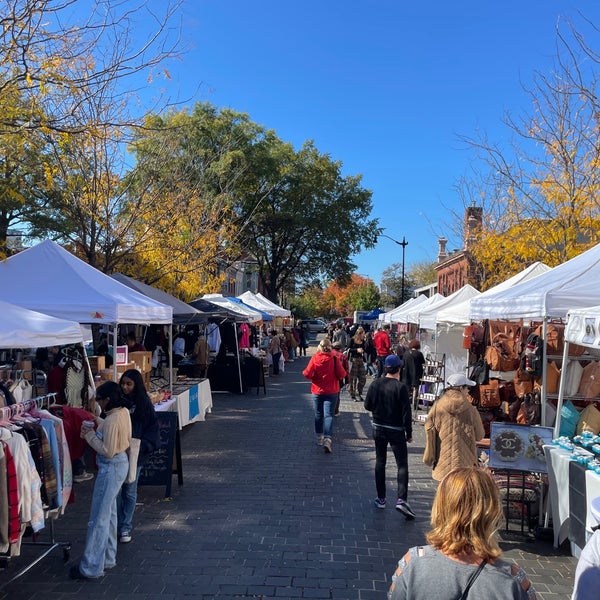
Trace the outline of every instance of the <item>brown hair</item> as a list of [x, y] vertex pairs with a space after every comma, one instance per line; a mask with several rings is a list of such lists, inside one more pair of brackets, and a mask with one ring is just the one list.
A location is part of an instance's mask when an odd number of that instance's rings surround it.
[[481, 559], [492, 560], [500, 556], [502, 552], [497, 542], [497, 527], [503, 515], [497, 484], [487, 471], [474, 467], [455, 469], [446, 475], [440, 483], [432, 506], [431, 517], [432, 528], [426, 535], [427, 542], [446, 555], [458, 555], [464, 552], [468, 553], [472, 552]]
[[409, 348], [412, 349], [420, 349], [421, 346], [419, 340], [415, 339], [413, 339], [409, 344]]

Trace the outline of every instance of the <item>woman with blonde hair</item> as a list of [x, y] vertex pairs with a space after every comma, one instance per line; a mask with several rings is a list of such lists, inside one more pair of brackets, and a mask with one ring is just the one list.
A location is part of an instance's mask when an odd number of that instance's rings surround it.
[[471, 590], [470, 598], [485, 598], [491, 600], [536, 600], [536, 593], [526, 575], [517, 564], [500, 559], [501, 551], [497, 538], [497, 529], [503, 515], [497, 484], [487, 471], [474, 467], [466, 467], [453, 470], [440, 483], [434, 501], [431, 514], [431, 529], [426, 536], [429, 546], [412, 547], [399, 562], [388, 595], [388, 600], [428, 600], [439, 597], [442, 589], [444, 598], [451, 600], [465, 599]]
[[354, 335], [350, 340], [348, 347], [348, 352], [350, 364], [350, 372], [349, 391], [351, 396], [354, 401], [363, 401], [362, 394], [366, 381], [366, 371], [365, 362], [367, 358], [366, 345], [366, 337], [364, 328], [359, 326]]
[[326, 337], [319, 344], [316, 352], [311, 358], [303, 373], [306, 378], [312, 380], [311, 389], [313, 397], [315, 431], [318, 444], [324, 447], [325, 453], [332, 453], [332, 445], [333, 416], [340, 387], [339, 380], [346, 378], [347, 372], [343, 366], [341, 361], [332, 350], [332, 342]]

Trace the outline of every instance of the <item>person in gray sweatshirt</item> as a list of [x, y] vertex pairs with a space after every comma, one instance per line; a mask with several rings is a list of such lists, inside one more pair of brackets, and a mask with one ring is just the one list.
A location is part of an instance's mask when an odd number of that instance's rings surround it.
[[432, 507], [431, 517], [432, 529], [425, 535], [429, 545], [410, 548], [398, 564], [388, 595], [388, 600], [430, 600], [434, 598], [444, 598], [452, 600], [484, 598], [488, 600], [536, 600], [537, 595], [526, 574], [518, 565], [500, 558], [502, 552], [498, 544], [497, 529], [503, 514], [498, 488], [492, 476], [486, 471], [477, 467], [465, 467], [453, 470], [444, 477], [440, 483]]

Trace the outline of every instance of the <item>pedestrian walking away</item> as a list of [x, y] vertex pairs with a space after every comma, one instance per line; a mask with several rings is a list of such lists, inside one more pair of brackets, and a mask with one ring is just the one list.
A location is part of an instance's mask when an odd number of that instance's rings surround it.
[[414, 411], [418, 411], [418, 393], [423, 375], [425, 360], [424, 356], [420, 350], [420, 341], [415, 339], [409, 343], [408, 351], [404, 352], [403, 357], [404, 365], [402, 371], [402, 381], [408, 386]]
[[423, 459], [424, 463], [433, 467], [432, 475], [434, 479], [439, 481], [454, 468], [477, 466], [478, 460], [476, 442], [484, 438], [485, 432], [479, 413], [476, 407], [472, 405], [468, 399], [468, 389], [476, 384], [460, 372], [449, 376], [447, 380], [447, 387], [444, 393], [434, 404], [428, 415], [425, 423], [426, 443]]
[[311, 390], [313, 397], [315, 432], [318, 444], [323, 446], [325, 453], [332, 453], [333, 416], [340, 386], [339, 381], [345, 378], [347, 373], [332, 347], [331, 341], [325, 337], [319, 344], [316, 352], [311, 358], [303, 373], [304, 377], [311, 380]]
[[431, 511], [431, 530], [426, 534], [427, 546], [411, 547], [399, 562], [393, 577], [388, 600], [430, 600], [434, 598], [454, 599], [537, 600], [536, 592], [524, 571], [516, 563], [500, 559], [502, 551], [498, 543], [498, 527], [503, 515], [498, 486], [489, 472], [479, 468], [468, 467], [454, 470], [443, 479], [438, 488]]
[[[332, 343], [332, 352], [335, 352], [337, 359], [341, 361], [343, 367], [346, 372], [349, 373], [349, 363], [345, 353], [342, 350], [342, 343], [339, 341], [337, 341]], [[339, 416], [339, 411], [341, 398], [341, 394], [344, 388], [349, 382], [349, 376], [347, 375], [344, 379], [340, 380], [340, 390], [337, 395], [337, 400], [334, 411], [334, 416]]]
[[391, 340], [389, 335], [390, 325], [386, 324], [374, 335], [373, 340], [377, 355], [377, 377], [382, 377], [384, 372], [384, 367], [385, 359], [391, 352]]
[[397, 468], [397, 492], [396, 509], [411, 521], [415, 515], [407, 500], [409, 475], [407, 443], [412, 443], [412, 420], [411, 407], [407, 387], [399, 381], [401, 361], [394, 353], [385, 358], [385, 376], [374, 380], [369, 386], [364, 404], [365, 409], [372, 412], [372, 423], [376, 454], [375, 479], [377, 494], [374, 505], [378, 508], [386, 508], [386, 468], [388, 443], [393, 452]]

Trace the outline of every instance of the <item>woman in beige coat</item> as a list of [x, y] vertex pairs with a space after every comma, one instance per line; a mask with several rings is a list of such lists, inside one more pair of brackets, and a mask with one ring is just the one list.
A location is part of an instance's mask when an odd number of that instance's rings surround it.
[[[468, 379], [461, 372], [448, 377], [447, 382], [448, 387], [429, 412], [425, 425], [427, 441], [424, 457], [424, 462], [433, 466], [433, 479], [440, 481], [448, 473], [456, 468], [478, 466], [476, 442], [484, 438], [485, 432], [478, 410], [468, 401], [468, 388], [477, 384], [473, 381]], [[435, 432], [437, 432], [437, 443], [431, 443], [436, 438]]]

